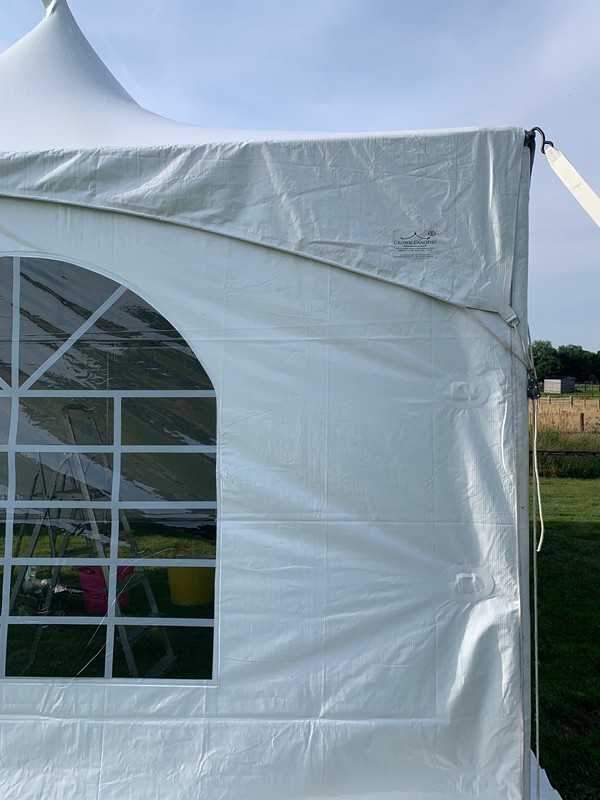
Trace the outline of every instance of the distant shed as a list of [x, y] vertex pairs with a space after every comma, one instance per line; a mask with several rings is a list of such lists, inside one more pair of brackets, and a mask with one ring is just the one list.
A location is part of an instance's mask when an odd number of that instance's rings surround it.
[[575, 378], [571, 377], [561, 377], [563, 378], [547, 379], [544, 380], [544, 392], [549, 393], [563, 394], [564, 393], [571, 393], [575, 392]]

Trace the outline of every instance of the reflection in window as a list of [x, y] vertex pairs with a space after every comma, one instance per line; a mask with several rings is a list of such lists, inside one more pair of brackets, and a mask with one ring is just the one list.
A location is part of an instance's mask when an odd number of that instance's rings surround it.
[[122, 454], [121, 481], [121, 499], [125, 501], [157, 500], [208, 501], [215, 498], [215, 454], [197, 453], [151, 453], [135, 454], [127, 452]]
[[216, 512], [210, 509], [202, 510], [171, 509], [167, 506], [159, 509], [128, 509], [122, 513], [119, 535], [119, 555], [124, 558], [133, 551], [140, 557], [165, 559], [184, 558], [197, 560], [216, 559]]
[[174, 653], [178, 653], [178, 664], [179, 674], [182, 679], [198, 678], [211, 679], [213, 672], [212, 657], [214, 634], [213, 628], [204, 627], [174, 626], [166, 627], [134, 626], [117, 626], [114, 631], [115, 645], [114, 677], [129, 677], [132, 671], [131, 663], [135, 663], [142, 673], [152, 677], [161, 660], [165, 658], [163, 653], [171, 648]]
[[[186, 341], [151, 305], [114, 281], [70, 264], [47, 259], [0, 258], [0, 449], [0, 517], [3, 596], [10, 599], [1, 609], [1, 624], [7, 629], [0, 664], [7, 676], [209, 680], [213, 677], [216, 555], [216, 400], [211, 382]], [[10, 298], [20, 296], [20, 305], [15, 309]], [[19, 331], [19, 341], [12, 342], [12, 331]]]
[[[6, 675], [18, 677], [34, 674], [38, 677], [101, 678], [105, 676], [105, 658], [107, 627], [100, 625], [53, 625], [49, 626], [9, 624], [6, 661]], [[131, 677], [124, 673], [121, 677]]]
[[12, 351], [12, 334], [13, 318], [12, 307], [9, 301], [13, 293], [12, 287], [13, 271], [13, 258], [0, 257], [0, 385], [10, 385], [11, 381]]
[[21, 399], [17, 436], [17, 444], [71, 444], [84, 445], [113, 444], [113, 404], [109, 398], [100, 398], [88, 397], [84, 399], [59, 397], [30, 396]]
[[216, 425], [216, 402], [214, 398], [132, 398], [124, 397], [122, 404], [123, 430], [123, 445], [162, 445], [177, 444], [200, 445], [214, 445]]
[[0, 509], [0, 558], [5, 555], [5, 543], [6, 527], [5, 523], [6, 515], [5, 509]]
[[75, 506], [71, 508], [30, 508], [16, 509], [14, 513], [13, 536], [13, 557], [18, 558], [109, 558], [111, 538], [111, 516], [110, 509], [85, 509]]
[[66, 447], [60, 452], [28, 452], [15, 454], [16, 476], [16, 497], [20, 500], [38, 500], [65, 501], [70, 499], [79, 500], [106, 500], [110, 495], [113, 478], [112, 467], [112, 453], [69, 453]]

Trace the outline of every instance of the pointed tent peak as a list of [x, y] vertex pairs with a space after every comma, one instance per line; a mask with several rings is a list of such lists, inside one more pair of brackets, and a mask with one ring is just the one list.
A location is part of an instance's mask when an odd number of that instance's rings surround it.
[[[165, 120], [141, 108], [106, 67], [87, 40], [74, 18], [65, 0], [43, 0], [47, 13], [34, 29], [0, 55], [0, 115], [12, 123], [0, 129], [0, 150], [43, 150], [53, 148], [74, 148], [182, 141], [181, 136], [173, 135], [173, 127], [180, 128], [176, 123], [168, 122], [171, 135], [166, 135]], [[183, 141], [193, 141], [195, 137], [188, 134]], [[193, 126], [180, 126], [194, 130]]]
[[74, 18], [66, 0], [42, 0], [47, 14], [31, 32], [0, 54], [0, 118], [11, 122], [0, 127], [0, 151], [45, 151], [53, 149], [94, 149], [100, 147], [120, 147], [207, 143], [273, 139], [306, 139], [324, 135], [294, 132], [280, 133], [253, 131], [211, 130], [166, 119], [140, 107], [107, 68], [87, 40]]
[[105, 66], [86, 39], [76, 22], [65, 0], [42, 0], [47, 9], [45, 18], [29, 33], [0, 55], [0, 104], [40, 103], [46, 105], [83, 103], [82, 109], [100, 100], [113, 103], [135, 103], [131, 97]]
[[66, 5], [66, 0], [42, 0], [43, 4], [46, 9], [46, 14], [47, 16], [53, 12], [59, 3], [65, 5]]
[[140, 107], [107, 68], [89, 43], [75, 20], [66, 0], [42, 0], [47, 13], [35, 28], [0, 55], [0, 118], [10, 120], [10, 125], [0, 126], [0, 151], [45, 151], [53, 149], [91, 149], [104, 146], [120, 147], [189, 144], [237, 140], [242, 137], [238, 132], [209, 130], [168, 120]]

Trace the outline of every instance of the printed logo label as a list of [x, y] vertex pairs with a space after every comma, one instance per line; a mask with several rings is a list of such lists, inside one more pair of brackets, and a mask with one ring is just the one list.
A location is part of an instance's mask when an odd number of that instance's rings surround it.
[[436, 258], [438, 253], [438, 244], [437, 233], [434, 229], [420, 233], [414, 232], [408, 236], [403, 236], [400, 234], [394, 234], [393, 245], [393, 258], [413, 259]]

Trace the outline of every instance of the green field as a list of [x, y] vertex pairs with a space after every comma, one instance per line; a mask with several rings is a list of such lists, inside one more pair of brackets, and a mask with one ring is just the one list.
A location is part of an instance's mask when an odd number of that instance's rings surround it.
[[594, 383], [595, 384], [590, 383], [586, 384], [576, 384], [576, 396], [583, 397], [600, 397], [600, 384]]
[[[550, 455], [538, 455], [539, 475], [548, 478], [563, 478], [600, 479], [600, 456], [596, 455], [587, 456], [583, 455], [572, 456]], [[580, 452], [600, 453], [600, 432], [596, 431], [581, 433], [567, 433], [549, 425], [545, 425], [539, 429], [537, 446], [539, 451]]]
[[600, 531], [600, 480], [585, 480], [566, 478], [541, 478], [541, 485], [546, 525], [546, 539], [538, 560], [539, 582], [541, 760], [553, 784], [564, 800], [591, 800], [600, 797], [600, 628], [598, 612], [600, 597], [598, 578]]

